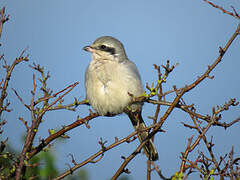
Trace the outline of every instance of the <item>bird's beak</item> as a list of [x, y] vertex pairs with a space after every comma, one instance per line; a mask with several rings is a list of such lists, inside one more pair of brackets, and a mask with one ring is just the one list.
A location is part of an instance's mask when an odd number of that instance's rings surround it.
[[94, 50], [95, 49], [91, 46], [87, 46], [83, 47], [83, 50], [90, 52], [93, 52]]

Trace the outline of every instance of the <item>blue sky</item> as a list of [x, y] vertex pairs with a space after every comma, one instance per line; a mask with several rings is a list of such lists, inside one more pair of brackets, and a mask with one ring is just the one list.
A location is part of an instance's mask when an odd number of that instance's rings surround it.
[[[9, 86], [14, 87], [27, 103], [31, 101], [32, 79], [32, 70], [27, 66], [33, 62], [43, 65], [50, 74], [49, 87], [56, 91], [60, 90], [72, 83], [78, 81], [79, 85], [66, 98], [65, 102], [71, 102], [74, 97], [85, 98], [84, 81], [84, 72], [90, 60], [90, 54], [82, 50], [85, 45], [89, 45], [97, 38], [104, 35], [108, 35], [116, 37], [124, 44], [128, 57], [135, 62], [141, 74], [143, 83], [156, 81], [157, 76], [152, 64], [164, 64], [168, 58], [172, 64], [179, 63], [176, 69], [170, 75], [164, 87], [166, 91], [172, 89], [173, 85], [180, 87], [191, 83], [206, 70], [208, 65], [212, 63], [218, 55], [218, 46], [224, 46], [235, 30], [239, 21], [223, 13], [200, 0], [180, 0], [164, 1], [154, 0], [150, 1], [138, 0], [126, 1], [96, 0], [82, 1], [74, 0], [66, 1], [62, 0], [20, 1], [8, 1], [0, 1], [1, 6], [6, 5], [6, 11], [10, 16], [10, 21], [5, 24], [1, 41], [2, 45], [1, 49], [5, 55], [5, 59], [10, 63], [18, 56], [24, 48], [29, 47], [28, 51], [30, 62], [21, 64], [16, 68]], [[188, 93], [183, 97], [187, 104], [194, 104], [198, 112], [209, 115], [213, 106], [220, 105], [232, 98], [240, 99], [239, 71], [240, 63], [239, 37], [232, 45], [220, 64], [216, 68], [211, 75], [215, 76], [214, 80], [206, 79], [199, 86]], [[109, 118], [100, 117], [90, 122], [91, 128], [79, 127], [69, 132], [70, 139], [62, 143], [56, 143], [53, 148], [60, 170], [68, 167], [64, 164], [72, 162], [66, 155], [73, 153], [78, 163], [99, 150], [98, 142], [101, 136], [110, 143], [114, 142], [114, 137], [124, 137], [133, 131], [131, 124], [126, 115]], [[186, 146], [187, 140], [194, 132], [183, 127], [180, 122], [190, 122], [189, 116], [179, 110], [175, 109], [163, 127], [166, 133], [158, 134], [155, 143], [159, 152], [159, 159], [157, 163], [165, 175], [171, 175], [177, 171], [180, 163], [180, 154]], [[96, 164], [90, 164], [85, 167], [90, 173], [91, 179], [109, 179], [122, 163], [121, 155], [127, 156], [139, 145], [137, 141], [130, 144], [124, 144], [106, 153], [103, 159]], [[13, 112], [3, 116], [8, 121], [4, 131], [3, 137], [9, 136], [9, 142], [19, 149], [21, 148], [20, 140], [24, 130], [23, 124], [18, 120], [19, 116], [29, 119], [30, 115], [24, 108], [13, 93], [9, 91]], [[213, 128], [207, 134], [209, 139], [212, 135], [216, 144], [214, 149], [218, 155], [228, 153], [234, 144], [236, 155], [240, 155], [240, 146], [239, 135], [240, 129], [239, 124], [226, 130], [219, 128]], [[51, 128], [59, 128], [63, 125], [72, 123], [79, 114], [82, 118], [88, 114], [88, 107], [80, 106], [76, 112], [50, 112], [41, 125], [38, 136], [44, 138], [48, 135], [47, 130]], [[146, 159], [144, 155], [139, 155], [129, 164], [128, 168], [131, 172], [132, 179], [145, 179], [146, 173]], [[239, 106], [223, 114], [223, 120], [228, 122], [240, 116]], [[231, 10], [230, 5], [233, 5], [239, 13], [240, 2], [236, 0], [224, 1], [216, 0], [215, 3]], [[151, 116], [153, 112], [153, 105], [145, 104], [144, 109], [144, 117]], [[154, 171], [152, 179], [158, 179], [157, 175]], [[202, 145], [201, 150], [206, 151]]]

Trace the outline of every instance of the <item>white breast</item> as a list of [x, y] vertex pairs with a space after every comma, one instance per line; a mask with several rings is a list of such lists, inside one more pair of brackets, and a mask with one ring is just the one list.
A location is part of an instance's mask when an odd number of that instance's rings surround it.
[[[119, 63], [115, 61], [111, 61], [97, 62], [92, 61], [89, 66], [85, 74], [85, 83], [87, 98], [95, 111], [102, 115], [106, 115], [107, 113], [116, 114], [122, 113], [124, 108], [130, 103], [131, 99], [128, 93], [138, 96], [142, 94], [143, 90], [140, 78], [135, 65], [131, 62], [123, 63]], [[130, 68], [134, 66], [135, 69]]]

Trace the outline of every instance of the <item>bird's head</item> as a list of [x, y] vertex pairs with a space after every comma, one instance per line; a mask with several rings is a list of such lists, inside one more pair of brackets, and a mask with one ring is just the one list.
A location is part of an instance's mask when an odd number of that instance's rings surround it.
[[85, 46], [83, 49], [93, 54], [94, 59], [112, 60], [116, 60], [120, 62], [125, 60], [127, 57], [122, 43], [118, 40], [117, 39], [110, 36], [104, 36], [95, 40], [93, 44], [89, 46]]

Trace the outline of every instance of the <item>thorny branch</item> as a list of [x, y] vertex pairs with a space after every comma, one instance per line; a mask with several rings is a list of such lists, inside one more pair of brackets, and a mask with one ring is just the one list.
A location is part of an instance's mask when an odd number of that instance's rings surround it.
[[[205, 127], [201, 127], [202, 122], [196, 119], [193, 115], [189, 114], [191, 117], [194, 124], [193, 126], [191, 125], [187, 125], [183, 123], [186, 127], [188, 127], [192, 129], [196, 129], [198, 131], [199, 135], [195, 141], [196, 142], [192, 143], [193, 136], [188, 140], [188, 144], [184, 154], [183, 152], [182, 154], [182, 158], [181, 156], [182, 162], [180, 169], [181, 174], [182, 173], [186, 171], [186, 169], [190, 168], [188, 175], [192, 172], [192, 166], [186, 166], [185, 164], [188, 156], [190, 152], [192, 152], [198, 145], [201, 139], [203, 139], [204, 142], [211, 157], [211, 162], [213, 162], [215, 166], [214, 169], [216, 169], [220, 172], [221, 171], [219, 167], [220, 164], [217, 161], [212, 148], [213, 146], [212, 142], [208, 142], [207, 139], [207, 137], [205, 135], [206, 133], [213, 124], [221, 119], [221, 115], [219, 115], [222, 111], [227, 110], [231, 106], [235, 106], [239, 104], [237, 103], [236, 103], [234, 99], [231, 99], [229, 102], [225, 103], [222, 107], [218, 107], [218, 108], [215, 112], [215, 108], [213, 108], [213, 113], [210, 120], [206, 126]], [[193, 163], [190, 163], [196, 165], [193, 167], [197, 168], [197, 164]]]
[[[234, 39], [236, 38], [237, 32], [239, 32], [239, 26], [237, 30], [234, 34], [225, 47], [226, 48], [220, 50], [220, 55], [212, 65], [208, 67], [207, 71], [200, 77], [194, 82], [190, 85], [183, 88], [177, 89], [176, 88], [171, 92], [176, 92], [176, 97], [173, 102], [169, 103], [160, 101], [162, 93], [159, 97], [158, 101], [149, 99], [157, 94], [151, 93], [155, 90], [159, 90], [162, 83], [158, 84], [156, 88], [146, 87], [151, 91], [148, 96], [144, 96], [144, 98], [140, 97], [140, 100], [135, 98], [135, 101], [145, 101], [150, 103], [154, 102], [156, 104], [161, 105], [161, 104], [170, 106], [165, 113], [160, 119], [157, 124], [153, 125], [154, 129], [145, 140], [138, 147], [129, 157], [125, 158], [123, 163], [115, 174], [111, 179], [116, 179], [121, 173], [126, 172], [130, 172], [126, 168], [127, 165], [140, 151], [149, 138], [151, 138], [158, 132], [162, 125], [169, 115], [174, 108], [177, 107], [188, 113], [195, 118], [200, 118], [204, 120], [209, 123], [206, 127], [202, 133], [200, 133], [199, 137], [192, 146], [190, 146], [191, 142], [189, 142], [188, 148], [187, 154], [193, 150], [198, 144], [202, 137], [206, 143], [206, 138], [204, 135], [211, 126], [214, 125], [222, 126], [226, 128], [235, 123], [239, 121], [235, 119], [234, 123], [227, 124], [223, 124], [219, 123], [219, 117], [216, 116], [216, 112], [212, 117], [208, 116], [209, 115], [205, 116], [198, 114], [194, 111], [190, 110], [191, 106], [181, 105], [179, 103], [183, 95], [198, 85], [204, 79], [209, 77], [210, 72], [212, 71], [221, 60], [224, 54]], [[70, 174], [77, 169], [90, 162], [102, 153], [109, 149], [106, 147], [100, 151], [83, 162], [75, 166], [55, 179], [60, 179]], [[220, 108], [217, 110], [217, 114], [226, 109], [226, 105], [225, 108]], [[229, 105], [236, 105], [234, 98]], [[181, 166], [183, 170], [185, 168], [185, 164]], [[187, 159], [183, 159], [183, 162], [189, 161]], [[158, 172], [162, 172], [159, 169]], [[194, 167], [196, 168], [196, 164]], [[160, 176], [161, 178], [164, 176]], [[216, 166], [216, 160], [215, 163]], [[155, 118], [156, 119], [157, 115]]]
[[6, 75], [3, 81], [3, 84], [1, 88], [2, 89], [1, 93], [0, 102], [0, 116], [1, 116], [3, 111], [7, 110], [7, 108], [10, 104], [11, 103], [6, 103], [4, 106], [4, 101], [7, 96], [8, 83], [9, 83], [12, 73], [16, 65], [24, 61], [28, 61], [28, 56], [23, 56], [26, 50], [27, 49], [24, 49], [19, 57], [15, 59], [15, 60], [12, 64], [11, 66], [7, 65], [4, 66], [4, 67], [6, 70]]
[[[236, 30], [230, 39], [227, 43], [224, 48], [220, 48], [219, 53], [219, 57], [215, 60], [211, 66], [208, 66], [208, 69], [196, 80], [191, 84], [179, 89], [178, 90], [175, 86], [174, 89], [175, 93], [176, 91], [176, 96], [171, 104], [164, 114], [156, 124], [153, 131], [149, 134], [148, 138], [145, 139], [132, 154], [127, 158], [125, 160], [112, 178], [112, 180], [117, 178], [121, 174], [123, 173], [125, 168], [130, 161], [136, 156], [137, 152], [141, 149], [148, 139], [153, 137], [160, 129], [164, 123], [175, 107], [179, 107], [179, 103], [184, 94], [188, 92], [194, 88], [205, 79], [209, 77], [209, 75], [211, 72], [217, 65], [222, 59], [222, 58], [232, 43], [235, 38], [239, 35], [240, 29], [240, 24], [239, 24]], [[207, 144], [205, 134], [212, 125], [217, 123], [220, 118], [216, 115], [231, 105], [236, 106], [238, 103], [235, 104], [235, 100], [231, 100], [229, 105], [224, 106], [224, 108], [219, 108], [217, 112], [213, 109], [213, 115], [210, 119], [208, 124], [203, 130], [196, 141], [195, 141], [194, 145], [190, 151], [194, 149], [199, 143], [203, 136]], [[144, 101], [148, 101], [151, 96], [151, 92], [150, 95], [145, 97]], [[214, 157], [212, 156], [216, 168], [218, 168], [218, 165]], [[195, 113], [193, 112], [192, 113], [188, 113], [193, 116]], [[138, 99], [136, 101], [142, 101]], [[149, 90], [152, 92], [152, 89]], [[228, 126], [224, 126], [225, 128]], [[183, 165], [180, 166], [184, 166], [184, 163]], [[187, 111], [186, 108], [185, 111]], [[184, 161], [186, 161], [185, 158]], [[208, 119], [207, 117], [206, 120]]]
[[238, 13], [236, 12], [235, 8], [231, 6], [234, 12], [232, 12], [228, 11], [221, 7], [207, 0], [202, 0], [204, 1], [211, 5], [213, 7], [221, 10], [222, 12], [232, 16], [238, 19], [240, 19], [240, 17]]
[[[193, 136], [189, 138], [187, 146], [181, 157], [182, 162], [178, 173], [171, 177], [182, 177], [185, 179], [192, 173], [194, 169], [200, 172], [202, 178], [208, 179], [214, 175], [218, 175], [222, 178], [227, 177], [238, 179], [240, 176], [239, 168], [235, 168], [240, 160], [240, 158], [234, 158], [234, 154], [233, 147], [229, 154], [227, 162], [225, 160], [227, 156], [217, 159], [213, 150], [213, 144], [212, 139], [209, 141], [206, 136], [207, 131], [214, 126], [227, 128], [240, 121], [240, 117], [229, 123], [221, 122], [221, 112], [228, 110], [230, 106], [238, 106], [236, 99], [232, 99], [223, 105], [212, 109], [212, 115], [203, 115], [197, 112], [193, 105], [187, 105], [183, 100], [183, 96], [188, 92], [194, 88], [206, 78], [214, 78], [209, 75], [222, 59], [224, 55], [234, 40], [240, 33], [240, 23], [236, 30], [224, 48], [219, 47], [219, 56], [207, 69], [204, 73], [191, 84], [181, 88], [173, 87], [173, 89], [163, 93], [163, 85], [169, 75], [177, 65], [170, 66], [170, 61], [167, 61], [166, 65], [158, 66], [154, 64], [154, 68], [157, 70], [158, 78], [156, 85], [152, 84], [153, 86], [145, 85], [149, 92], [140, 97], [134, 97], [130, 94], [133, 98], [133, 102], [144, 102], [156, 104], [156, 110], [153, 117], [148, 117], [154, 121], [152, 125], [142, 130], [150, 132], [148, 136], [127, 158], [122, 156], [123, 162], [111, 179], [115, 180], [123, 173], [131, 173], [126, 167], [140, 152], [149, 139], [154, 140], [154, 136], [159, 132], [163, 132], [162, 127], [174, 109], [177, 108], [187, 113], [191, 118], [193, 125], [182, 123], [185, 127], [193, 129], [198, 132], [198, 136], [193, 141]], [[90, 114], [84, 118], [78, 117], [76, 121], [68, 125], [64, 126], [58, 131], [49, 131], [50, 135], [44, 139], [34, 148], [33, 143], [44, 115], [49, 111], [64, 109], [74, 111], [76, 107], [82, 104], [87, 104], [87, 100], [79, 101], [75, 98], [73, 103], [62, 105], [64, 97], [72, 91], [76, 86], [78, 82], [70, 85], [63, 89], [55, 93], [47, 88], [47, 81], [50, 77], [49, 73], [45, 74], [44, 68], [39, 65], [33, 64], [31, 68], [37, 71], [41, 76], [40, 80], [41, 85], [40, 89], [43, 95], [42, 97], [38, 97], [37, 88], [37, 81], [33, 73], [33, 90], [31, 91], [32, 97], [30, 103], [26, 104], [21, 96], [13, 89], [14, 93], [20, 101], [31, 113], [31, 122], [20, 117], [19, 119], [24, 123], [27, 132], [24, 146], [20, 155], [19, 160], [15, 163], [16, 167], [16, 180], [22, 179], [24, 175], [26, 167], [25, 161], [28, 161], [56, 139], [72, 129], [84, 124], [89, 128], [88, 122], [100, 115], [90, 112]], [[63, 178], [87, 164], [99, 162], [104, 156], [104, 153], [125, 142], [129, 143], [135, 140], [139, 132], [135, 131], [126, 137], [119, 140], [115, 137], [115, 142], [106, 147], [106, 141], [99, 140], [100, 150], [80, 163], [77, 163], [71, 154], [73, 166], [68, 170], [55, 178], [55, 180]], [[23, 61], [28, 61], [28, 56], [23, 56], [26, 50], [26, 48], [10, 67], [5, 63], [4, 67], [6, 70], [6, 77], [0, 81], [1, 92], [0, 103], [0, 118], [3, 111], [10, 111], [6, 108], [11, 104], [8, 101], [4, 104], [7, 94], [8, 84], [13, 70], [17, 64]], [[188, 159], [189, 154], [198, 146], [201, 140], [205, 143], [210, 157], [208, 157], [199, 151], [199, 155], [193, 162]], [[170, 179], [163, 176], [162, 172], [156, 164], [148, 160], [147, 163], [147, 179], [151, 180], [151, 173], [154, 169], [161, 179]], [[207, 3], [227, 14], [239, 19], [239, 15], [233, 7], [233, 12], [227, 11], [221, 7], [207, 0], [203, 0]], [[3, 24], [10, 19], [5, 14], [5, 8], [1, 8], [0, 37], [1, 39]], [[176, 95], [172, 102], [165, 101], [166, 96], [174, 92]], [[161, 106], [166, 106], [169, 108], [160, 116]], [[2, 132], [2, 127], [7, 122], [3, 121], [0, 124], [0, 135]], [[0, 147], [0, 153], [6, 147], [4, 142]], [[4, 55], [0, 55], [0, 60], [4, 58]], [[203, 128], [203, 121], [206, 125]], [[165, 71], [161, 72], [161, 67]], [[186, 173], [184, 177], [182, 173]], [[157, 96], [157, 99], [152, 99]]]
[[5, 15], [5, 7], [3, 7], [0, 11], [0, 38], [1, 38], [3, 26], [4, 23], [8, 21], [10, 16], [9, 15]]
[[50, 136], [43, 140], [41, 142], [38, 146], [34, 148], [29, 152], [28, 159], [30, 159], [39, 152], [50, 143], [57, 138], [60, 137], [70, 130], [83, 124], [84, 124], [94, 118], [98, 117], [99, 115], [95, 113], [91, 113], [91, 114], [85, 117], [86, 118], [81, 118], [77, 120], [73, 123], [69, 125], [61, 127], [63, 128], [61, 129], [55, 133], [51, 134]]
[[[134, 131], [134, 132], [130, 134], [126, 137], [119, 140], [120, 139], [115, 138], [115, 142], [108, 146], [105, 146], [106, 140], [104, 143], [100, 137], [100, 139], [99, 143], [101, 147], [101, 150], [100, 150], [96, 153], [88, 158], [82, 162], [78, 164], [76, 164], [71, 168], [67, 171], [63, 173], [59, 176], [54, 179], [55, 180], [59, 180], [65, 177], [70, 174], [71, 174], [76, 170], [81, 167], [89, 163], [95, 163], [97, 162], [93, 160], [100, 156], [101, 156], [99, 160], [103, 157], [104, 153], [117, 146], [121, 144], [126, 142], [129, 143], [135, 140], [137, 137], [138, 132], [136, 131]], [[154, 127], [154, 125], [149, 127], [141, 130], [143, 131], [147, 131], [152, 128]], [[146, 143], [145, 141], [145, 143], [141, 145], [141, 147]], [[140, 153], [140, 150], [139, 151]]]
[[[37, 148], [33, 148], [32, 145], [40, 124], [45, 113], [48, 111], [58, 103], [63, 101], [63, 97], [67, 95], [78, 83], [78, 82], [68, 86], [62, 90], [52, 95], [51, 96], [51, 91], [47, 89], [46, 82], [49, 77], [50, 77], [48, 73], [47, 76], [45, 76], [43, 68], [42, 68], [38, 65], [31, 66], [31, 67], [41, 73], [41, 77], [40, 81], [42, 85], [43, 86], [39, 89], [43, 91], [44, 98], [36, 98], [36, 92], [37, 86], [35, 78], [35, 74], [33, 74], [33, 90], [31, 91], [32, 95], [32, 99], [31, 100], [30, 105], [26, 105], [23, 101], [23, 100], [19, 95], [15, 89], [14, 91], [18, 98], [31, 113], [32, 123], [30, 127], [27, 122], [21, 118], [19, 119], [23, 122], [27, 129], [27, 133], [23, 149], [20, 156], [19, 163], [15, 166], [17, 166], [16, 171], [16, 179], [21, 179], [22, 170], [24, 166], [24, 161], [29, 159], [34, 155], [40, 151], [46, 146], [53, 140], [62, 135], [67, 131], [81, 124], [82, 124], [83, 120], [79, 120], [72, 124], [68, 126], [63, 128], [59, 131], [58, 132], [53, 134], [39, 145]], [[71, 106], [78, 106], [80, 103], [75, 102], [74, 105], [72, 104]], [[84, 118], [87, 119], [90, 117], [98, 116], [95, 114], [93, 114], [88, 117]], [[42, 106], [38, 103], [40, 103], [43, 102]], [[55, 99], [51, 102], [49, 101], [53, 99]]]

